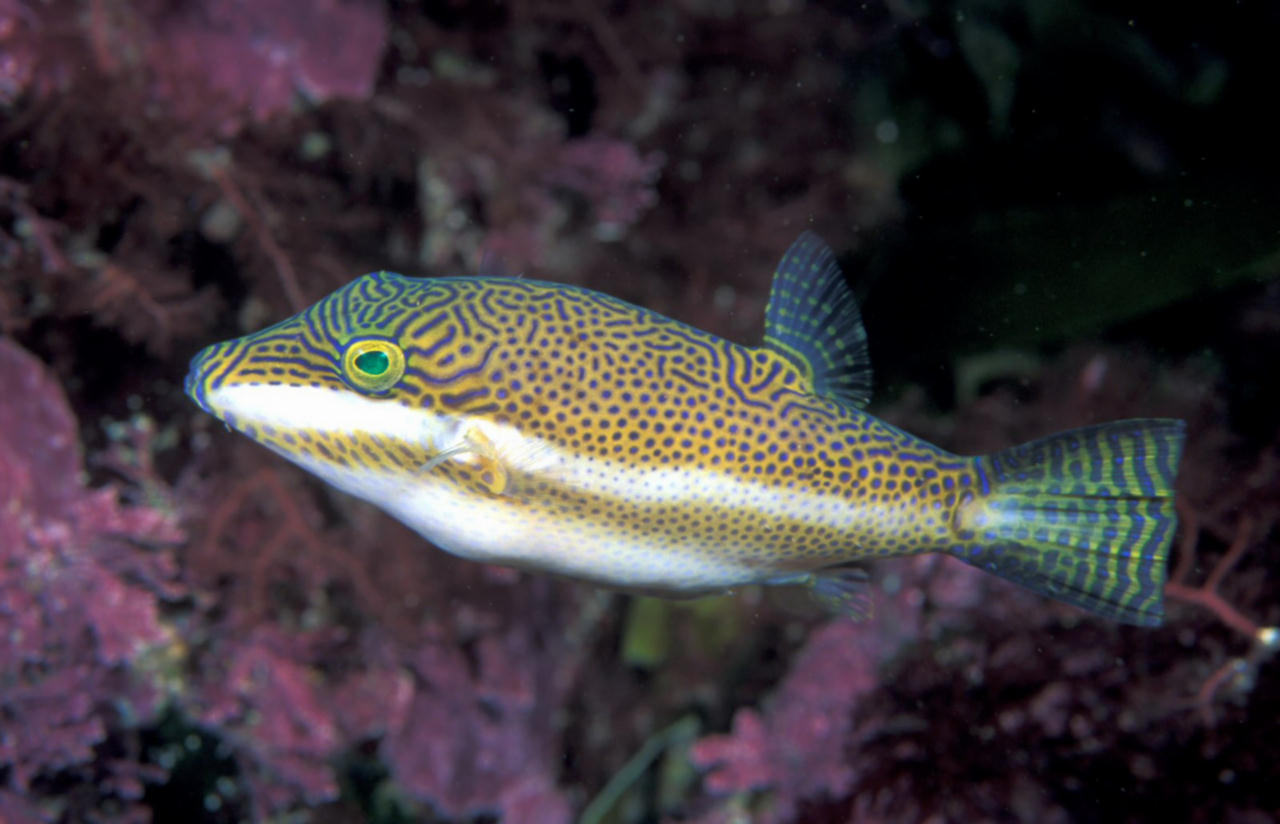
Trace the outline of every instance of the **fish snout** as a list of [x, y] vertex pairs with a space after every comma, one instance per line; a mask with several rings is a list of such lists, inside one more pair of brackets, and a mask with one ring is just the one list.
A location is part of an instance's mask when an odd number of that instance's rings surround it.
[[215, 344], [206, 347], [202, 350], [191, 360], [188, 371], [184, 380], [184, 391], [195, 403], [207, 412], [212, 412], [208, 400], [208, 394], [213, 371], [215, 366], [221, 361], [218, 355], [222, 344]]

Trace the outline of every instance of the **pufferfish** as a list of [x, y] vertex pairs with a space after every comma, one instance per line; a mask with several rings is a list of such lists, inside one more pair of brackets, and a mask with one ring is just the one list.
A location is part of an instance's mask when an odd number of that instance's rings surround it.
[[940, 552], [1036, 591], [1120, 622], [1156, 626], [1161, 620], [1165, 564], [1176, 521], [1172, 497], [1185, 426], [1176, 419], [1134, 419], [1084, 427], [980, 457], [954, 455], [867, 413], [872, 375], [860, 312], [829, 247], [807, 231], [785, 252], [774, 273], [761, 346], [739, 345], [625, 301], [585, 288], [521, 278], [474, 276], [416, 279], [385, 271], [363, 275], [295, 316], [256, 333], [207, 347], [194, 358], [184, 386], [199, 407], [336, 487], [383, 509], [444, 550], [464, 558], [572, 577], [614, 588], [676, 598], [718, 592], [749, 584], [806, 585], [825, 604], [858, 617], [869, 608], [866, 559]]

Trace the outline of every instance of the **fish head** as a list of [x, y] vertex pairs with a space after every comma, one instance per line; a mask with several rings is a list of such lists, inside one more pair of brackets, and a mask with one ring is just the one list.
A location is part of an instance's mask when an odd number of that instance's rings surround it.
[[192, 359], [184, 390], [197, 405], [231, 427], [343, 489], [368, 498], [393, 493], [408, 469], [426, 464], [458, 423], [440, 408], [435, 377], [443, 372], [438, 362], [459, 347], [453, 326], [432, 319], [448, 312], [448, 290], [438, 295], [437, 280], [409, 278], [386, 271], [362, 276], [298, 314], [261, 331], [206, 347]]

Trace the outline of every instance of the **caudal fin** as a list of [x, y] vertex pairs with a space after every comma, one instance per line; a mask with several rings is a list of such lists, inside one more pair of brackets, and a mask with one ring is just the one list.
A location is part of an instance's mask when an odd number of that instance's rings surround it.
[[1088, 427], [1054, 435], [975, 460], [980, 493], [956, 507], [954, 524], [960, 541], [953, 552], [968, 563], [1047, 595], [1121, 622], [1150, 626], [1161, 623], [1166, 560], [1176, 524], [1174, 482], [1184, 438], [1184, 422], [1170, 419], [1133, 419]]

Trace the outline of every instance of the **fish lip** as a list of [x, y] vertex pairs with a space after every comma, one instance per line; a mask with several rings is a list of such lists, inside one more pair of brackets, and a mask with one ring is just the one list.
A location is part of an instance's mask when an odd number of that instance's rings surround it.
[[217, 412], [212, 408], [208, 398], [208, 366], [211, 361], [210, 357], [215, 347], [210, 346], [199, 352], [190, 362], [188, 370], [183, 383], [184, 392], [194, 403], [204, 411], [217, 416]]

